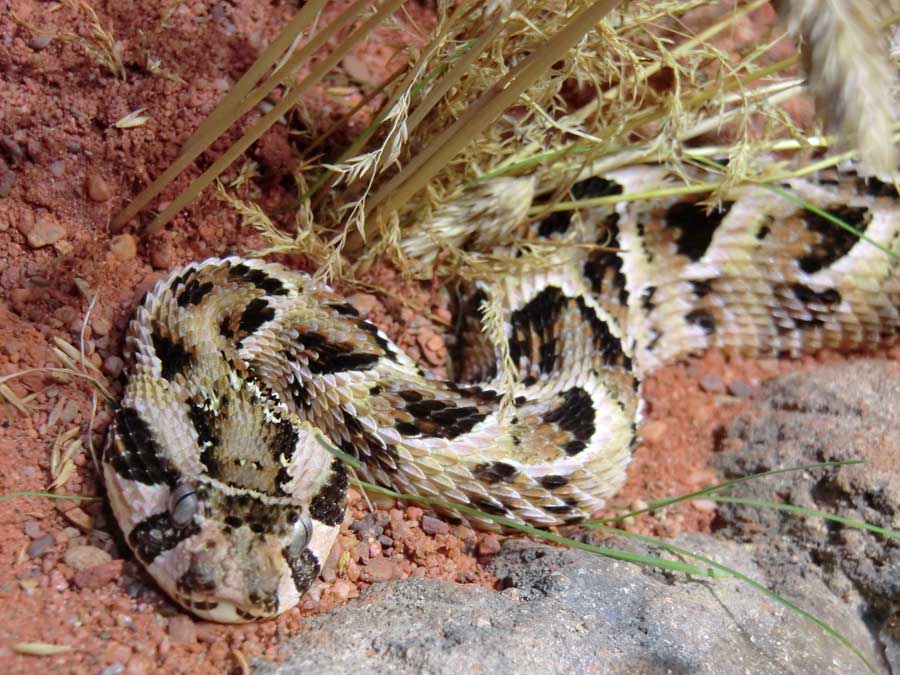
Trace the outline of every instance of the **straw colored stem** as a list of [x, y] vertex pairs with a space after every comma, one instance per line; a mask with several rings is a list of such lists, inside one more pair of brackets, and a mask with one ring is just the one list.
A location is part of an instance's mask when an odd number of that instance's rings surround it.
[[[302, 94], [319, 81], [367, 34], [397, 9], [405, 0], [389, 0], [373, 16], [357, 29], [333, 52], [311, 71], [309, 75], [292, 89], [266, 114], [259, 120], [237, 141], [233, 144], [199, 177], [166, 208], [146, 229], [147, 234], [151, 234], [158, 231], [186, 206], [236, 159], [257, 140], [284, 114], [294, 105]], [[291, 62], [307, 58], [305, 47], [292, 57]], [[365, 0], [359, 0], [354, 6], [365, 4]], [[321, 32], [329, 31], [335, 22]]]
[[[367, 216], [380, 207], [383, 213], [388, 213], [411, 198], [469, 142], [475, 138], [505, 110], [563, 54], [618, 4], [618, 0], [601, 0], [587, 7], [573, 17], [566, 26], [486, 92], [452, 125], [438, 135], [400, 172], [376, 193], [367, 210]], [[353, 233], [348, 241], [347, 250], [351, 255], [357, 253], [364, 247], [366, 238]], [[367, 218], [366, 236], [374, 229], [372, 218]]]
[[237, 117], [236, 111], [241, 101], [264, 74], [290, 46], [298, 34], [302, 33], [324, 4], [326, 0], [311, 0], [294, 17], [280, 34], [265, 50], [251, 67], [202, 123], [186, 143], [180, 156], [121, 212], [114, 217], [110, 225], [111, 231], [116, 232], [141, 211], [205, 149], [214, 142]]

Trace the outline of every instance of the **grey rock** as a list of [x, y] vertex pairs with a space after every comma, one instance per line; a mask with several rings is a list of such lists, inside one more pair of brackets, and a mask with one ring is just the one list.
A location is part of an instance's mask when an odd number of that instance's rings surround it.
[[[724, 436], [725, 451], [715, 461], [727, 478], [827, 461], [865, 460], [862, 465], [803, 472], [792, 472], [744, 483], [735, 496], [794, 504], [887, 528], [900, 528], [900, 363], [872, 360], [860, 360], [791, 374], [766, 383], [755, 397], [756, 408], [731, 424]], [[740, 505], [723, 505], [718, 512], [723, 526], [718, 534], [754, 543], [757, 559], [771, 577], [792, 584], [797, 573], [820, 575], [835, 594], [847, 597], [857, 591], [871, 604], [874, 615], [883, 620], [900, 606], [900, 541], [817, 518]]]
[[713, 374], [709, 374], [704, 376], [700, 381], [700, 387], [704, 392], [717, 394], [725, 392], [725, 384], [721, 377]]
[[[458, 673], [462, 672], [631, 674], [638, 673], [752, 673], [757, 674], [866, 672], [860, 660], [808, 621], [733, 578], [698, 579], [601, 557], [591, 553], [522, 542], [508, 542], [492, 564], [503, 591], [424, 580], [404, 580], [371, 586], [357, 601], [308, 620], [302, 634], [284, 645], [288, 658], [279, 664], [256, 662], [254, 671], [261, 675], [305, 673]], [[842, 631], [882, 668], [874, 639], [856, 613], [826, 591], [820, 580], [798, 578], [790, 596]], [[753, 562], [750, 547], [693, 534], [677, 540], [680, 545], [732, 566], [764, 583], [770, 582]], [[651, 548], [615, 538], [604, 545], [648, 554]]]
[[900, 673], [900, 615], [894, 615], [884, 622], [879, 633], [879, 638], [883, 648], [885, 657], [890, 667], [891, 673]]

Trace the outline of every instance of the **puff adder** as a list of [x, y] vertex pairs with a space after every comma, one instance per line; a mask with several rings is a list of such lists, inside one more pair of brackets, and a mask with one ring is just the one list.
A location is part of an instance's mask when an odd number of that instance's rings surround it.
[[[348, 482], [346, 467], [322, 446], [322, 438], [359, 459], [365, 479], [405, 492], [433, 496], [538, 526], [578, 522], [597, 510], [621, 486], [642, 415], [641, 378], [660, 365], [711, 347], [746, 354], [795, 355], [823, 348], [855, 350], [895, 343], [900, 331], [898, 261], [882, 249], [900, 252], [900, 214], [892, 186], [848, 171], [784, 185], [822, 209], [853, 224], [881, 249], [762, 187], [737, 187], [718, 212], [684, 200], [621, 202], [614, 208], [552, 215], [531, 228], [531, 238], [598, 244], [613, 248], [554, 247], [543, 270], [477, 284], [466, 306], [460, 382], [442, 381], [425, 372], [339, 296], [302, 273], [257, 260], [223, 258], [189, 264], [159, 283], [137, 310], [126, 339], [127, 387], [114, 419], [102, 465], [113, 510], [130, 547], [163, 589], [188, 610], [215, 621], [236, 622], [267, 618], [295, 606], [326, 560], [344, 515]], [[478, 308], [489, 299], [503, 309], [506, 347], [519, 373], [511, 411], [502, 416], [497, 346], [480, 333]], [[636, 167], [575, 184], [573, 196], [615, 195], [674, 180], [662, 167]], [[450, 511], [444, 514], [486, 529], [494, 524]]]

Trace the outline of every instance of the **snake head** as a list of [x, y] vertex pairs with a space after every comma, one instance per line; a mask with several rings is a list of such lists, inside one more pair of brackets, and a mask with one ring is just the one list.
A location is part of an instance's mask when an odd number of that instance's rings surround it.
[[[205, 619], [233, 624], [269, 618], [296, 605], [317, 576], [337, 534], [345, 500], [346, 475], [338, 461], [309, 438], [302, 424], [288, 434], [286, 425], [272, 416], [239, 444], [225, 442], [217, 450], [215, 470], [181, 457], [198, 457], [201, 453], [181, 450], [189, 423], [174, 416], [153, 416], [137, 403], [117, 409], [104, 457], [105, 480], [113, 511], [129, 546], [164, 591], [186, 609]], [[273, 488], [266, 491], [242, 478], [244, 469], [263, 476]], [[230, 461], [230, 454], [260, 459], [250, 467]], [[220, 420], [216, 431], [228, 440], [230, 422]], [[277, 435], [279, 454], [272, 455], [273, 439]], [[264, 453], [273, 459], [263, 464]]]

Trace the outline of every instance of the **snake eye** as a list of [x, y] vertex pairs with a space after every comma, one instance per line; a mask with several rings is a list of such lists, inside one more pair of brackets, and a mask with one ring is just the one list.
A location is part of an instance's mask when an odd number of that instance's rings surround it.
[[293, 525], [291, 542], [288, 546], [289, 553], [293, 557], [299, 556], [306, 547], [309, 542], [312, 532], [312, 522], [308, 513], [304, 512], [295, 522]]
[[181, 483], [171, 492], [170, 499], [169, 510], [173, 522], [177, 527], [182, 527], [191, 522], [199, 507], [199, 501], [192, 485], [185, 483]]

